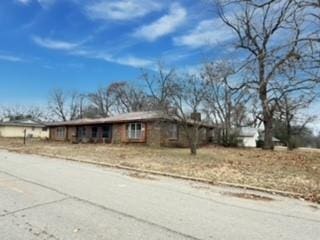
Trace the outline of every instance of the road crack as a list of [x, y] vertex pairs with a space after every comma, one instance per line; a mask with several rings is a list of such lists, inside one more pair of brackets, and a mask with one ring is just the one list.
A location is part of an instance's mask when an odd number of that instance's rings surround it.
[[41, 203], [37, 204], [27, 207], [16, 210], [9, 212], [7, 211], [6, 213], [2, 214], [0, 214], [0, 217], [5, 217], [11, 215], [13, 215], [17, 213], [32, 209], [40, 207], [49, 205], [57, 203], [64, 201], [68, 199], [71, 199], [71, 197], [66, 197], [58, 200], [46, 202]]

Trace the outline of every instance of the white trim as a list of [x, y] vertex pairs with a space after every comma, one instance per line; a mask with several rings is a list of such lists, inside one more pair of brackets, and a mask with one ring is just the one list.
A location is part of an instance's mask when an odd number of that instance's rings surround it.
[[56, 130], [56, 136], [59, 138], [64, 138], [65, 136], [65, 127], [58, 127]]
[[168, 136], [169, 134], [168, 138], [172, 140], [177, 140], [178, 138], [178, 124], [174, 123], [171, 123], [169, 126], [169, 131], [168, 131], [169, 133]]
[[142, 135], [143, 128], [142, 123], [137, 122], [135, 123], [129, 123], [128, 126], [128, 138], [131, 139], [140, 139]]

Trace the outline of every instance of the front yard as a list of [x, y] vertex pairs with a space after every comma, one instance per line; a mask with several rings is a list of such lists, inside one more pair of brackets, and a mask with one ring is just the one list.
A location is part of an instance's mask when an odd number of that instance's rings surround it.
[[286, 150], [268, 151], [264, 151], [257, 149], [244, 149], [226, 148], [209, 146], [199, 149], [197, 157], [189, 156], [189, 149], [177, 149], [169, 148], [155, 149], [147, 147], [130, 145], [126, 146], [83, 144], [75, 145], [71, 144], [41, 141], [30, 141], [24, 146], [21, 139], [6, 139], [0, 138], [0, 147], [5, 148], [23, 153], [55, 155], [59, 157], [74, 158], [82, 160], [87, 160], [143, 169], [165, 172], [194, 177], [203, 178], [217, 182], [225, 182], [249, 185], [253, 186], [285, 191], [294, 192], [303, 194], [304, 198], [310, 200], [320, 203], [320, 151], [296, 150], [288, 153]]

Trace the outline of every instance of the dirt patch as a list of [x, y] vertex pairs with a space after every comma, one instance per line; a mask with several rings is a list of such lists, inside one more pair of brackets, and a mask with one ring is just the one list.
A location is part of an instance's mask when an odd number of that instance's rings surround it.
[[127, 174], [127, 176], [139, 179], [152, 180], [156, 180], [156, 178], [150, 176], [150, 175], [142, 173], [136, 172], [131, 172]]
[[272, 201], [275, 199], [268, 197], [255, 194], [247, 193], [241, 193], [227, 192], [223, 192], [222, 195], [224, 195], [238, 198], [254, 200], [261, 201]]

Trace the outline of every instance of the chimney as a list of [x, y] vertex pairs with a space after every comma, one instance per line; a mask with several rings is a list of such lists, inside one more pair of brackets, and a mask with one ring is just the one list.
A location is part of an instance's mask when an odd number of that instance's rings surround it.
[[191, 119], [197, 121], [199, 121], [200, 123], [201, 119], [201, 113], [197, 112], [193, 112], [192, 114], [191, 112]]

